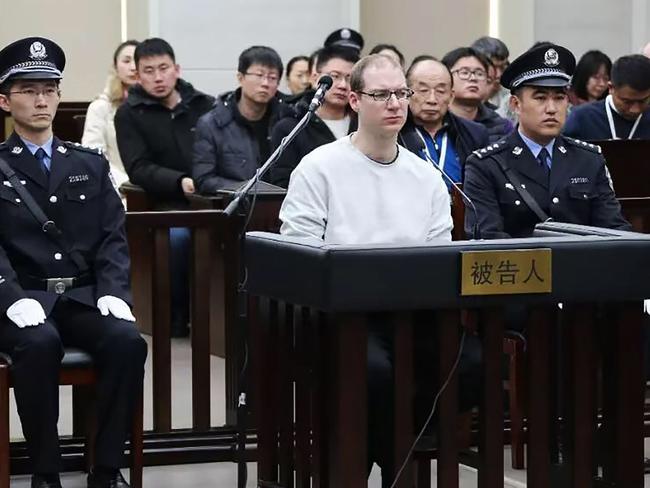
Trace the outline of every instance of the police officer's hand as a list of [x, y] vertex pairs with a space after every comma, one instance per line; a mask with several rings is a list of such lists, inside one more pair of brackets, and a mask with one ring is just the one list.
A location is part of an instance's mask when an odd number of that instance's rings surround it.
[[135, 322], [135, 319], [128, 304], [118, 297], [107, 295], [99, 298], [97, 302], [97, 306], [102, 316], [108, 316], [109, 313], [116, 318], [128, 321]]
[[36, 326], [45, 322], [46, 316], [44, 309], [38, 301], [30, 298], [24, 298], [16, 301], [7, 309], [6, 313], [7, 317], [19, 327], [22, 328], [30, 326]]
[[187, 177], [183, 177], [181, 180], [181, 187], [184, 193], [190, 193], [190, 194], [195, 192], [195, 187], [192, 178]]

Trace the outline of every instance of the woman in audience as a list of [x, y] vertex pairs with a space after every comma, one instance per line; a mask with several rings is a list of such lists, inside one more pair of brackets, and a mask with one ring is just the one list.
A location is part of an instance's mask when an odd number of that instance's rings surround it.
[[403, 55], [396, 46], [389, 44], [378, 44], [373, 47], [369, 53], [370, 55], [374, 54], [378, 54], [387, 56], [398, 62], [403, 70], [405, 67], [405, 59]]
[[286, 75], [287, 85], [292, 95], [300, 94], [310, 87], [310, 81], [309, 58], [303, 55], [292, 57], [288, 63], [286, 69]]
[[126, 98], [129, 87], [137, 83], [134, 56], [134, 51], [139, 41], [129, 40], [120, 44], [115, 51], [113, 57], [113, 67], [109, 76], [104, 90], [89, 106], [86, 116], [82, 140], [82, 144], [87, 146], [101, 149], [110, 163], [111, 171], [117, 187], [129, 179], [121, 160], [117, 146], [115, 129], [113, 121], [116, 110]]
[[608, 85], [612, 63], [609, 57], [601, 51], [596, 50], [592, 50], [585, 53], [580, 59], [576, 67], [572, 80], [570, 92], [570, 101], [573, 106], [579, 105], [585, 103], [604, 99], [607, 95], [608, 91]]

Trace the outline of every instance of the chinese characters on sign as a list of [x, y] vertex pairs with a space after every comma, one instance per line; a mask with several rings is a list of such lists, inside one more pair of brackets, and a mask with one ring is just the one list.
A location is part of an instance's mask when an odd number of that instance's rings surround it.
[[462, 252], [462, 295], [518, 294], [529, 293], [550, 293], [552, 284], [551, 267], [551, 249], [534, 249], [530, 250], [494, 251]]

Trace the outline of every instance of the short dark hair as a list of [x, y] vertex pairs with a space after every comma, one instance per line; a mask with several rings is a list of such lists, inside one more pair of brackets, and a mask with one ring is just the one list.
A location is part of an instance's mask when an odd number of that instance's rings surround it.
[[373, 54], [361, 58], [353, 67], [350, 78], [350, 85], [351, 91], [358, 92], [362, 91], [364, 88], [364, 83], [363, 76], [366, 70], [371, 67], [385, 65], [392, 66], [402, 71], [402, 67], [393, 59], [389, 57], [377, 54]]
[[459, 47], [447, 53], [442, 59], [442, 63], [447, 66], [450, 70], [460, 59], [468, 57], [474, 57], [479, 61], [484, 68], [486, 72], [489, 71], [489, 67], [493, 65], [490, 59], [478, 50], [471, 47]]
[[[609, 77], [612, 67], [612, 63], [609, 57], [599, 50], [590, 50], [583, 55], [577, 64], [572, 78], [571, 85], [572, 91], [581, 99], [586, 100], [590, 97], [587, 92], [587, 85], [590, 77], [596, 75], [602, 66], [604, 66]], [[601, 98], [606, 97], [607, 89]]]
[[118, 45], [114, 52], [113, 57], [113, 66], [116, 67], [117, 65], [117, 59], [120, 53], [124, 48], [129, 46], [133, 46], [137, 47], [139, 45], [139, 41], [131, 39], [123, 42]]
[[370, 50], [369, 54], [378, 54], [382, 51], [387, 50], [393, 51], [398, 57], [402, 66], [406, 65], [405, 64], [405, 59], [401, 51], [394, 45], [390, 44], [380, 43], [375, 46]]
[[477, 50], [490, 58], [495, 58], [502, 61], [507, 60], [510, 54], [506, 44], [498, 38], [487, 36], [483, 36], [476, 40], [470, 47]]
[[422, 62], [427, 61], [433, 61], [438, 63], [446, 69], [449, 74], [451, 82], [451, 86], [453, 87], [453, 77], [451, 73], [450, 68], [447, 66], [434, 56], [426, 54], [415, 56], [405, 74], [407, 82], [410, 86], [410, 78], [415, 67]]
[[315, 65], [318, 72], [321, 68], [332, 59], [340, 59], [354, 64], [360, 60], [359, 52], [352, 48], [337, 46], [335, 45], [326, 47], [320, 50]]
[[301, 61], [306, 61], [309, 65], [309, 57], [308, 57], [304, 55], [298, 55], [290, 59], [286, 66], [286, 77], [288, 78], [295, 63]]
[[240, 54], [238, 62], [238, 72], [244, 74], [252, 64], [258, 64], [272, 69], [276, 69], [280, 75], [283, 73], [283, 64], [279, 55], [272, 47], [255, 45], [246, 49]]
[[627, 86], [637, 91], [645, 91], [650, 89], [650, 59], [640, 54], [633, 54], [620, 57], [614, 63], [611, 70], [611, 81], [613, 86], [617, 88]]
[[162, 38], [150, 38], [143, 41], [137, 45], [134, 54], [134, 58], [137, 69], [140, 59], [147, 57], [160, 56], [168, 55], [175, 64], [176, 61], [174, 51], [170, 44]]

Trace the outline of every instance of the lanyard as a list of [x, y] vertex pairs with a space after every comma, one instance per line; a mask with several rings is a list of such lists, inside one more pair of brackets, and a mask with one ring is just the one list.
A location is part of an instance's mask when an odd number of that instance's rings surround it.
[[[617, 136], [612, 113], [612, 95], [608, 95], [605, 102], [605, 105], [609, 126], [612, 139], [619, 139]], [[633, 138], [635, 132], [638, 126], [643, 115], [643, 111], [637, 118], [627, 138], [628, 140]]]
[[[447, 147], [448, 138], [448, 134], [446, 131], [443, 135], [441, 145], [440, 156], [437, 162], [440, 169], [444, 170], [444, 164], [445, 166]], [[416, 131], [424, 144], [424, 150], [431, 159], [435, 161], [435, 158], [431, 154], [425, 139], [419, 130]], [[432, 137], [433, 142], [437, 150], [437, 145], [435, 142], [435, 138]]]

